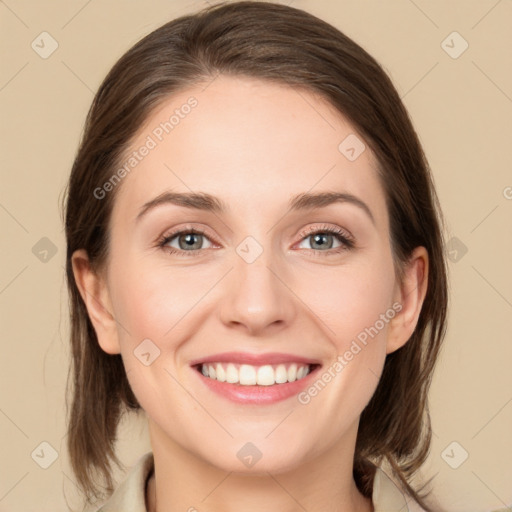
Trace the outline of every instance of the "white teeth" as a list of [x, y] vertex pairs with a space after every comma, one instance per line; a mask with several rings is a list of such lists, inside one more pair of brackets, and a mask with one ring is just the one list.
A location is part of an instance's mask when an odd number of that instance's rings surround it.
[[281, 364], [277, 367], [275, 374], [275, 382], [278, 383], [283, 383], [287, 382], [288, 378], [287, 371], [285, 365]]
[[291, 382], [295, 381], [297, 377], [297, 366], [296, 364], [292, 364], [288, 370], [288, 381]]
[[239, 371], [239, 383], [242, 385], [256, 385], [256, 370], [253, 366], [247, 365], [241, 365]]
[[221, 382], [225, 382], [226, 380], [226, 373], [222, 365], [221, 364], [217, 364], [216, 369], [216, 379]]
[[240, 365], [231, 363], [210, 363], [201, 365], [201, 373], [205, 376], [221, 382], [244, 385], [253, 385], [268, 386], [290, 382], [304, 378], [310, 373], [310, 366], [308, 365], [294, 363], [287, 366], [286, 364], [256, 366], [245, 364]]
[[239, 373], [236, 367], [231, 363], [230, 362], [227, 366], [226, 371], [226, 382], [231, 383], [238, 383], [239, 381]]
[[258, 368], [257, 375], [257, 384], [266, 386], [275, 384], [275, 373], [271, 365], [266, 365]]

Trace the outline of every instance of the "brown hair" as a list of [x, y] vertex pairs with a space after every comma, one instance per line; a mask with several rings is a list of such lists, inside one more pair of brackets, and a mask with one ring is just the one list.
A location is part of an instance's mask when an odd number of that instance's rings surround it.
[[361, 415], [354, 461], [354, 477], [361, 494], [371, 498], [376, 465], [387, 461], [407, 492], [429, 512], [423, 496], [408, 483], [428, 455], [432, 435], [427, 397], [434, 368], [446, 329], [447, 281], [441, 227], [442, 219], [427, 160], [406, 110], [390, 79], [377, 62], [362, 48], [333, 26], [302, 10], [274, 3], [243, 1], [219, 4], [171, 21], [146, 36], [118, 60], [100, 86], [88, 114], [82, 140], [73, 165], [64, 206], [67, 244], [67, 278], [70, 297], [72, 362], [68, 379], [73, 381], [71, 410], [67, 401], [69, 417], [67, 445], [73, 470], [88, 502], [100, 496], [94, 473], [102, 475], [109, 495], [113, 490], [111, 460], [121, 467], [115, 452], [117, 426], [124, 412], [141, 409], [129, 385], [120, 355], [109, 355], [101, 349], [74, 278], [71, 261], [74, 250], [85, 249], [95, 270], [100, 271], [105, 265], [109, 243], [109, 221], [118, 186], [99, 201], [92, 192], [110, 178], [140, 127], [154, 109], [176, 92], [221, 74], [254, 77], [308, 90], [324, 98], [349, 120], [377, 157], [380, 179], [385, 190], [390, 221], [391, 244], [398, 276], [416, 246], [425, 246], [429, 255], [428, 288], [415, 332], [403, 347], [388, 355], [378, 387]]

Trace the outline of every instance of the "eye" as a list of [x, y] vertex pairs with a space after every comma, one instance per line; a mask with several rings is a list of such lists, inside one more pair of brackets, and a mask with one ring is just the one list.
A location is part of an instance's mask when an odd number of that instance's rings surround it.
[[[329, 254], [338, 253], [354, 248], [355, 244], [352, 236], [348, 232], [338, 227], [325, 226], [321, 227], [310, 228], [307, 232], [300, 235], [303, 237], [301, 244], [310, 239], [310, 248], [315, 251]], [[336, 241], [340, 244], [336, 247], [333, 247], [333, 245]]]
[[[330, 255], [340, 253], [351, 249], [355, 247], [354, 239], [349, 233], [339, 227], [325, 226], [310, 228], [301, 234], [302, 239], [300, 245], [311, 239], [310, 250], [314, 251], [314, 254]], [[157, 245], [168, 253], [186, 257], [200, 255], [202, 250], [212, 248], [213, 244], [205, 232], [196, 228], [188, 227], [163, 236], [158, 242]], [[205, 239], [209, 245], [205, 247], [204, 244]], [[338, 241], [338, 246], [332, 246]], [[309, 249], [302, 247], [298, 247], [302, 249]]]
[[158, 243], [158, 246], [165, 250], [169, 253], [187, 256], [196, 256], [202, 249], [206, 249], [211, 247], [204, 247], [204, 240], [211, 242], [204, 232], [199, 229], [193, 228], [189, 228], [174, 232], [164, 236]]

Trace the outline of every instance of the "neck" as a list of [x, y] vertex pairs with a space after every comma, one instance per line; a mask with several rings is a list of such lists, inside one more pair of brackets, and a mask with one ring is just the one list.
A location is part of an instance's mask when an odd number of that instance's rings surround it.
[[260, 512], [263, 508], [269, 512], [296, 512], [301, 509], [310, 512], [375, 512], [372, 502], [358, 491], [352, 473], [353, 450], [344, 451], [342, 442], [338, 448], [311, 459], [302, 466], [282, 472], [261, 472], [257, 474], [248, 474], [222, 470], [176, 444], [155, 434], [163, 434], [153, 423], [151, 432], [155, 469], [148, 482], [146, 500], [148, 512], [239, 512]]

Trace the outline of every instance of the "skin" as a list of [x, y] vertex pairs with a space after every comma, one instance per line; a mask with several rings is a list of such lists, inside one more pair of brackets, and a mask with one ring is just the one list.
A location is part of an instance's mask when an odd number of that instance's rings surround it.
[[[112, 214], [110, 254], [104, 273], [92, 273], [83, 249], [73, 254], [74, 273], [102, 348], [108, 354], [121, 354], [133, 390], [147, 416], [156, 469], [147, 487], [147, 510], [160, 512], [196, 509], [209, 512], [268, 511], [373, 511], [372, 503], [358, 492], [351, 472], [360, 414], [375, 391], [387, 354], [403, 346], [414, 331], [426, 292], [428, 256], [423, 246], [415, 249], [400, 283], [395, 274], [389, 238], [389, 221], [384, 192], [377, 175], [376, 160], [369, 147], [354, 161], [349, 161], [337, 148], [346, 135], [358, 133], [338, 112], [314, 94], [251, 78], [218, 76], [212, 83], [197, 85], [175, 95], [149, 117], [131, 146], [139, 149], [153, 129], [193, 94], [199, 104], [121, 181]], [[357, 334], [373, 324], [397, 301], [403, 308], [307, 406], [299, 403], [296, 396], [271, 405], [238, 405], [209, 391], [189, 364], [193, 359], [233, 350], [255, 353], [284, 352], [320, 360], [325, 369], [347, 350]], [[226, 202], [230, 209], [222, 215], [168, 204], [153, 210], [136, 222], [136, 217], [143, 205], [165, 191], [211, 193]], [[375, 223], [360, 207], [349, 203], [336, 203], [323, 208], [290, 213], [286, 204], [293, 194], [323, 191], [349, 192], [367, 204]], [[155, 246], [160, 236], [190, 226], [206, 230], [206, 237], [199, 236], [197, 256], [173, 255]], [[341, 243], [333, 236], [326, 241], [334, 246], [318, 248], [305, 228], [340, 227], [354, 236], [356, 248], [332, 253]], [[149, 338], [161, 352], [150, 366], [143, 365], [132, 353], [143, 340]], [[262, 246], [263, 253], [249, 265], [235, 250], [250, 235]], [[245, 467], [235, 454], [250, 440], [263, 455], [252, 468]], [[179, 238], [169, 244], [179, 249]]]

